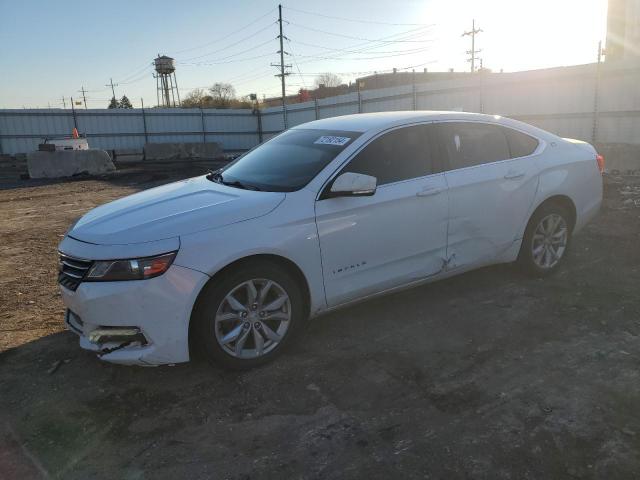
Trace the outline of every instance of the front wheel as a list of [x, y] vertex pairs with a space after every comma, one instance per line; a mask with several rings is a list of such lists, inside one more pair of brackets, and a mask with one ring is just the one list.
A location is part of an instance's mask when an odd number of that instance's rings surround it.
[[236, 269], [213, 280], [206, 286], [196, 307], [193, 318], [198, 336], [196, 340], [210, 361], [235, 369], [251, 368], [267, 362], [276, 357], [291, 340], [306, 318], [302, 293], [294, 278], [284, 269], [270, 262], [258, 261], [239, 265]]
[[531, 218], [524, 235], [518, 260], [520, 264], [528, 273], [538, 276], [545, 276], [555, 271], [564, 258], [569, 245], [571, 231], [569, 215], [566, 209], [558, 205], [550, 204], [540, 207]]

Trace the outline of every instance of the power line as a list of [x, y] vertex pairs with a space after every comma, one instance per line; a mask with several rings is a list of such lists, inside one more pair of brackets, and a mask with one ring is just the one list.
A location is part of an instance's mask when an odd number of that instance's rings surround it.
[[421, 23], [396, 23], [377, 21], [357, 19], [350, 18], [316, 13], [304, 10], [286, 6], [285, 8], [289, 10], [305, 14], [310, 15], [332, 19], [342, 20], [347, 21], [359, 23], [372, 24], [382, 25], [399, 26], [409, 26], [428, 25]]
[[[350, 50], [357, 53], [374, 50], [388, 43], [389, 39], [396, 39], [394, 40], [413, 38], [424, 34], [425, 27], [421, 27], [416, 29], [412, 29], [378, 38], [374, 41], [368, 41], [348, 46], [342, 49], [337, 49], [337, 51], [347, 51], [354, 48], [361, 47], [357, 50]], [[319, 60], [313, 58], [305, 61], [297, 62], [300, 64], [304, 64], [316, 62]], [[344, 57], [347, 53], [346, 52], [330, 58], [331, 59], [340, 59], [340, 57]]]
[[384, 55], [365, 57], [346, 57], [346, 58], [341, 55], [331, 57], [314, 55], [299, 55], [299, 57], [307, 58], [311, 58], [323, 60], [341, 60], [354, 61], [371, 60], [387, 58], [406, 55], [411, 55], [424, 52], [430, 50], [430, 47], [426, 47], [419, 49], [409, 50], [402, 53], [398, 52], [398, 53]]
[[267, 29], [272, 27], [273, 23], [270, 24], [243, 38], [233, 43], [224, 46], [218, 49], [208, 52], [204, 54], [184, 59], [181, 61], [189, 61], [205, 57], [228, 49], [233, 47], [249, 39], [254, 37], [263, 31]]
[[180, 65], [191, 66], [209, 66], [222, 65], [240, 62], [262, 58], [270, 56], [278, 52], [270, 52], [265, 54], [238, 59], [226, 61], [218, 62], [209, 62], [187, 63], [180, 63]]
[[182, 61], [177, 63], [184, 65], [191, 65], [195, 66], [202, 65], [212, 65], [229, 63], [233, 63], [237, 61], [242, 61], [255, 58], [259, 58], [262, 56], [255, 56], [237, 60], [225, 61], [238, 55], [252, 51], [254, 51], [259, 48], [273, 41], [273, 38], [271, 38], [266, 41], [260, 44], [256, 45], [252, 47], [236, 53], [223, 57], [207, 61], [208, 62], [192, 62]]
[[[295, 43], [302, 45], [309, 46], [317, 48], [321, 48], [330, 51], [343, 52], [346, 54], [357, 54], [362, 53], [365, 49], [355, 50], [349, 50], [345, 48], [337, 48], [327, 47], [315, 44], [312, 44], [295, 40]], [[393, 54], [409, 52], [409, 50], [394, 50], [390, 51], [377, 51], [373, 53], [386, 54]], [[422, 49], [425, 47], [420, 47], [418, 48], [412, 50], [417, 51]], [[384, 45], [380, 45], [375, 47], [376, 49]], [[432, 39], [427, 41], [433, 41]]]
[[[326, 57], [316, 56], [310, 60], [301, 63], [301, 64], [314, 62], [318, 59], [335, 60], [341, 60], [347, 54], [346, 52], [336, 56], [330, 57]], [[385, 42], [387, 38], [402, 36], [404, 39], [412, 31], [410, 30], [406, 32], [398, 33], [379, 39], [380, 42]], [[365, 47], [359, 49], [354, 52], [358, 53], [373, 50], [374, 50], [382, 45], [378, 44], [379, 45], [369, 45]], [[368, 57], [369, 60], [380, 58], [389, 58], [384, 56], [377, 57]], [[338, 50], [347, 50], [347, 48], [352, 48], [357, 45]], [[366, 58], [360, 57], [355, 60], [363, 60]], [[410, 36], [420, 35], [415, 33]], [[418, 53], [419, 49], [412, 53]], [[425, 47], [425, 51], [427, 50]]]
[[152, 63], [147, 62], [142, 68], [136, 70], [132, 73], [121, 79], [118, 83], [126, 83], [132, 78], [137, 76], [141, 73], [146, 71], [146, 70], [152, 66]]
[[[377, 42], [380, 40], [371, 39], [332, 32], [302, 25], [292, 22], [287, 22], [291, 25], [304, 29], [317, 32], [335, 36], [345, 38], [359, 40], [369, 42]], [[384, 43], [417, 43], [424, 42], [424, 40], [388, 40]], [[431, 27], [434, 25], [429, 25], [421, 27], [412, 30], [418, 30]]]
[[[360, 54], [366, 51], [373, 50], [387, 44], [389, 39], [399, 39], [414, 38], [425, 33], [422, 30], [426, 27], [400, 32], [379, 38], [372, 42], [371, 41], [361, 42], [344, 48], [336, 49], [328, 49], [339, 52]], [[248, 51], [254, 50], [271, 41], [269, 40], [249, 49], [208, 62], [196, 62], [190, 65], [201, 66], [207, 66], [245, 61], [257, 58], [268, 57], [270, 54], [241, 58], [229, 61], [223, 61]], [[417, 48], [413, 50], [403, 50], [380, 52], [382, 54], [409, 54], [413, 52], [417, 53], [424, 50], [424, 48]], [[302, 55], [306, 58], [337, 59], [344, 55], [323, 57], [318, 55]], [[245, 75], [250, 75], [261, 68], [258, 68], [240, 75], [228, 80], [230, 82], [234, 81], [240, 78], [245, 78]], [[267, 73], [257, 77], [253, 77], [248, 80], [249, 81], [267, 76]], [[367, 59], [384, 58], [383, 56], [368, 57]], [[310, 63], [309, 59], [307, 62], [296, 62], [297, 64], [306, 63]], [[303, 42], [296, 43], [317, 46], [312, 44], [307, 44]], [[286, 37], [285, 38], [291, 45], [291, 40]], [[356, 50], [348, 50], [354, 48], [363, 47]], [[179, 62], [182, 64], [188, 64], [185, 62]], [[370, 43], [378, 43], [373, 45]], [[299, 64], [297, 68], [299, 71]], [[245, 81], [240, 83], [246, 83]]]
[[241, 81], [238, 81], [234, 82], [236, 86], [237, 85], [241, 85], [257, 80], [267, 77], [271, 77], [273, 74], [271, 68], [268, 73], [261, 74], [250, 78], [247, 78]]
[[[381, 42], [384, 44], [386, 40], [396, 37], [405, 38], [415, 37], [425, 32], [420, 32], [416, 33], [417, 30], [424, 30], [424, 27], [416, 29], [411, 29], [406, 31], [393, 34], [382, 37], [372, 43]], [[233, 79], [227, 80], [234, 83], [237, 86], [267, 77], [271, 74], [267, 73], [261, 73], [247, 78], [240, 74], [241, 81], [238, 81], [238, 76]], [[316, 62], [318, 60], [312, 59], [300, 62], [294, 58], [299, 76], [318, 75], [325, 72], [307, 73], [301, 73], [299, 65]], [[342, 75], [365, 75], [375, 73], [382, 73], [386, 70], [370, 70], [368, 71], [346, 72], [339, 73]], [[375, 45], [369, 45], [370, 41], [366, 42], [353, 45], [346, 48], [355, 48], [362, 45], [368, 45], [359, 51], [371, 50], [382, 46], [381, 44]], [[420, 67], [435, 62], [433, 61], [423, 63], [398, 69], [396, 70], [402, 70]], [[247, 75], [262, 70], [259, 68], [252, 71], [246, 72]], [[285, 37], [289, 42], [293, 41]], [[390, 73], [392, 70], [388, 70]]]
[[146, 76], [151, 72], [145, 71], [142, 74], [137, 77], [131, 79], [131, 80], [124, 82], [119, 82], [118, 85], [127, 85], [139, 82], [139, 81], [149, 77]]
[[183, 53], [189, 51], [196, 50], [219, 42], [228, 39], [229, 37], [241, 32], [242, 31], [251, 26], [270, 14], [275, 11], [274, 7], [267, 12], [246, 25], [235, 30], [235, 31], [217, 39], [195, 47], [192, 47], [172, 52], [174, 54], [178, 54]]
[[[373, 42], [369, 41], [357, 43], [341, 49], [330, 49], [336, 51], [345, 51], [345, 53], [359, 53], [379, 48], [387, 43], [389, 39], [402, 39], [413, 38], [423, 34], [424, 27], [413, 29], [385, 36], [377, 39]], [[199, 66], [204, 66], [231, 63], [249, 60], [269, 56], [269, 54], [242, 58], [230, 61], [223, 61], [249, 51], [254, 50], [259, 47], [270, 42], [269, 40], [249, 49], [238, 52], [234, 54], [219, 58], [209, 62], [195, 62], [190, 65]], [[245, 79], [246, 75], [250, 75], [262, 68], [257, 68], [244, 73], [226, 81], [233, 82], [239, 79]], [[242, 83], [267, 76], [269, 75], [265, 73], [256, 77], [252, 76]], [[381, 52], [379, 53], [409, 53], [409, 50], [408, 50]], [[305, 62], [296, 62], [300, 64], [305, 63], [309, 63], [313, 60], [308, 60]], [[348, 50], [354, 48], [363, 47], [358, 50]], [[185, 62], [180, 62], [180, 64], [189, 65], [189, 63]], [[306, 55], [306, 57], [313, 57], [313, 55]], [[292, 41], [285, 37], [288, 42]], [[417, 52], [422, 49], [416, 49]], [[305, 42], [297, 42], [302, 44]], [[373, 45], [370, 43], [378, 43]]]
[[306, 89], [307, 87], [297, 61], [291, 47], [291, 42], [287, 37], [287, 43], [289, 44], [289, 48], [294, 65], [295, 65], [299, 75], [300, 79], [302, 82], [304, 88]]

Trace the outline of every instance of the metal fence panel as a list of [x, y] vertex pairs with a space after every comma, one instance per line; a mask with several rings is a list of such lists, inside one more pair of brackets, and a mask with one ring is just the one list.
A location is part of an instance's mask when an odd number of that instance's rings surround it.
[[287, 106], [287, 111], [288, 127], [292, 127], [315, 120], [316, 120], [316, 113], [315, 102], [311, 101]]
[[[164, 111], [169, 109], [156, 110], [154, 109], [146, 114], [147, 129], [149, 133], [163, 133], [162, 138], [168, 138], [162, 142], [185, 141], [197, 141], [197, 139], [190, 136], [202, 134], [202, 121], [199, 109], [170, 109], [174, 112], [170, 112]], [[178, 138], [176, 137], [184, 138], [184, 140], [169, 140], [169, 138]], [[156, 136], [155, 141], [160, 142]]]
[[343, 95], [321, 99], [318, 100], [318, 114], [319, 118], [327, 118], [344, 115], [358, 113], [358, 93], [350, 93]]
[[18, 153], [36, 150], [38, 145], [45, 137], [60, 135], [69, 135], [74, 127], [72, 112], [68, 111], [51, 109], [25, 109], [21, 110], [0, 110], [0, 153]]
[[532, 75], [513, 74], [508, 81], [499, 78], [484, 82], [483, 89], [484, 112], [512, 115], [549, 114], [589, 112], [593, 111], [595, 87], [595, 68], [580, 71], [579, 79], [573, 71], [562, 72], [553, 75], [549, 74], [543, 76], [538, 74]]
[[267, 107], [262, 112], [262, 124], [263, 132], [267, 134], [277, 132], [284, 130], [284, 125], [283, 112], [282, 107]]
[[362, 101], [362, 112], [396, 111], [413, 110], [413, 87], [410, 85], [403, 85], [405, 86], [393, 87], [376, 90], [365, 91], [361, 93]]
[[[555, 133], [592, 142], [640, 144], [640, 66], [606, 62], [599, 67], [593, 64], [505, 74], [477, 75], [459, 79], [363, 91], [287, 106], [288, 128], [317, 119], [362, 112], [404, 110], [448, 110], [475, 111], [517, 118]], [[34, 150], [45, 137], [68, 135], [76, 123], [80, 132], [88, 136], [91, 146], [104, 149], [142, 148], [145, 142], [220, 142], [226, 150], [243, 150], [253, 147], [260, 139], [258, 116], [248, 109], [152, 109], [122, 110], [62, 110], [58, 109], [0, 110], [0, 153], [20, 153]], [[263, 142], [284, 129], [283, 109], [278, 106], [263, 109], [260, 116]]]

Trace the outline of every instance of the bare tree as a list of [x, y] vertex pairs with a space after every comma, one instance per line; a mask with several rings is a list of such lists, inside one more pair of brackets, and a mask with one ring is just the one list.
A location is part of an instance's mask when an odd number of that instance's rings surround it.
[[186, 108], [253, 108], [253, 105], [247, 96], [239, 99], [235, 98], [235, 88], [229, 84], [219, 83], [215, 83], [208, 91], [203, 89], [197, 88], [193, 90], [182, 99], [181, 107]]
[[336, 87], [342, 84], [342, 79], [335, 73], [328, 72], [320, 75], [315, 79], [315, 86], [318, 87], [322, 86], [327, 87]]
[[228, 83], [216, 82], [209, 90], [213, 99], [214, 106], [219, 107], [229, 107], [235, 98], [235, 88], [230, 84]]
[[214, 100], [212, 96], [207, 94], [205, 90], [197, 88], [190, 92], [187, 96], [182, 99], [181, 106], [184, 108], [190, 108], [205, 107], [210, 106], [211, 101]]

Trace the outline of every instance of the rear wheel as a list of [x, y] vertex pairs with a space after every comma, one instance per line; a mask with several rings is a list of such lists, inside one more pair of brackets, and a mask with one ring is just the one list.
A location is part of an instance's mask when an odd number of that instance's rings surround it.
[[199, 343], [209, 360], [230, 368], [239, 369], [255, 367], [273, 359], [292, 341], [293, 337], [305, 319], [303, 295], [294, 278], [284, 269], [274, 263], [261, 261], [248, 264], [241, 264], [237, 269], [211, 281], [203, 291], [194, 313], [194, 319]]
[[523, 240], [518, 260], [520, 264], [527, 272], [537, 276], [544, 276], [550, 274], [556, 270], [564, 258], [569, 246], [571, 231], [571, 226], [569, 213], [566, 208], [555, 204], [541, 206], [534, 214], [527, 227]]

